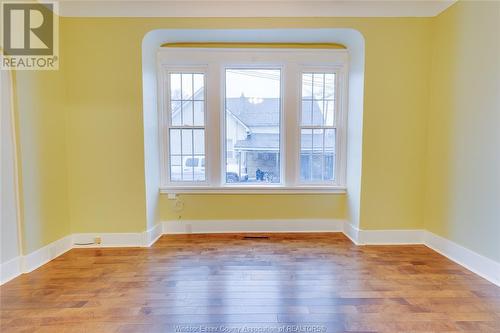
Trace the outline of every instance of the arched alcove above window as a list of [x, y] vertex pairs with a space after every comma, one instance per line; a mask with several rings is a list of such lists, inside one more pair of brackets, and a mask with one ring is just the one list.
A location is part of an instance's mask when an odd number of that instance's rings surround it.
[[299, 48], [347, 49], [349, 58], [348, 75], [348, 89], [346, 105], [347, 111], [346, 136], [346, 169], [345, 182], [347, 190], [347, 209], [351, 224], [356, 228], [359, 224], [359, 210], [360, 202], [362, 143], [363, 98], [364, 76], [364, 38], [359, 32], [353, 29], [343, 29], [336, 29], [185, 29], [164, 29], [151, 31], [143, 38], [143, 79], [145, 154], [146, 185], [148, 212], [148, 225], [151, 217], [156, 215], [161, 179], [161, 157], [160, 143], [163, 139], [159, 132], [161, 118], [159, 107], [161, 101], [158, 87], [159, 73], [157, 56], [159, 48], [180, 47], [226, 47], [230, 44], [233, 47], [249, 46], [251, 48], [260, 48], [264, 45], [271, 45], [276, 48], [294, 45]]

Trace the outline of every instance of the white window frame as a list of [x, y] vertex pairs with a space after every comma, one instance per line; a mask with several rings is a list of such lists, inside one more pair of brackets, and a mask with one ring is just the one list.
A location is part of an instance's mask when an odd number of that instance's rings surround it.
[[[297, 156], [297, 164], [298, 166], [296, 178], [301, 185], [306, 186], [336, 186], [346, 183], [346, 136], [347, 119], [346, 118], [346, 104], [347, 80], [347, 68], [344, 66], [325, 66], [321, 67], [313, 66], [302, 66], [299, 73], [300, 87], [299, 98], [298, 130], [297, 134], [300, 140], [302, 128], [323, 129], [335, 129], [335, 145], [334, 149], [335, 155], [335, 159], [334, 180], [330, 181], [301, 181], [300, 176], [301, 154], [300, 155], [301, 145], [299, 142], [299, 153]], [[334, 110], [334, 121], [333, 126], [326, 126], [302, 125], [302, 78], [305, 73], [322, 73], [335, 74], [335, 90], [334, 95], [335, 99]]]
[[[162, 100], [160, 114], [160, 124], [163, 124], [160, 129], [162, 146], [161, 165], [163, 170], [161, 180], [165, 187], [205, 187], [209, 186], [208, 174], [210, 170], [207, 161], [207, 103], [206, 80], [207, 71], [205, 66], [182, 67], [178, 66], [163, 66], [161, 76], [162, 88], [161, 92]], [[205, 162], [205, 181], [170, 181], [171, 172], [169, 159], [170, 157], [169, 149], [170, 145], [169, 137], [169, 133], [172, 128], [177, 129], [203, 129], [205, 138], [204, 142]], [[204, 126], [183, 126], [185, 125], [176, 126], [172, 125], [172, 114], [170, 108], [171, 103], [170, 94], [170, 74], [204, 74]], [[194, 105], [193, 110], [194, 113]]]
[[[160, 193], [326, 193], [346, 193], [346, 150], [348, 66], [349, 53], [344, 49], [257, 49], [240, 48], [236, 49], [210, 48], [161, 48], [158, 53], [158, 97], [161, 172], [160, 179]], [[226, 122], [225, 101], [225, 71], [232, 68], [276, 68], [281, 70], [280, 123], [280, 184], [254, 184], [226, 183], [225, 174], [226, 153], [225, 148], [226, 144], [225, 131]], [[170, 182], [168, 142], [169, 121], [169, 92], [167, 76], [169, 72], [203, 73], [205, 85], [205, 166], [206, 182]], [[311, 71], [333, 72], [337, 74], [335, 119], [336, 123], [335, 164], [335, 182], [305, 183], [300, 182], [300, 141], [302, 93], [302, 73]]]
[[[222, 65], [221, 71], [222, 69], [221, 77], [223, 86], [222, 90], [223, 102], [223, 109], [221, 112], [221, 124], [222, 148], [221, 177], [221, 185], [229, 189], [235, 188], [238, 189], [243, 187], [256, 188], [264, 188], [282, 187], [285, 183], [284, 179], [285, 175], [284, 160], [285, 162], [284, 135], [284, 117], [283, 113], [284, 77], [284, 66], [281, 64], [257, 64], [253, 65], [245, 64], [236, 64], [226, 63]], [[236, 183], [227, 183], [226, 178], [226, 166], [225, 166], [227, 159], [226, 141], [227, 125], [226, 119], [227, 115], [226, 108], [226, 71], [229, 69], [273, 69], [280, 70], [280, 121], [279, 126], [280, 132], [279, 161], [280, 179], [280, 183], [266, 183], [257, 185]]]

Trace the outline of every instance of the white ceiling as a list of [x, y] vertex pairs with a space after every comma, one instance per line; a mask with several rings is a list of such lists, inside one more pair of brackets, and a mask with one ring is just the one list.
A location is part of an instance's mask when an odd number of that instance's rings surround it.
[[386, 1], [372, 0], [219, 0], [215, 1], [210, 0], [102, 0], [60, 0], [59, 5], [61, 15], [75, 17], [430, 17], [438, 15], [457, 0], [390, 0]]

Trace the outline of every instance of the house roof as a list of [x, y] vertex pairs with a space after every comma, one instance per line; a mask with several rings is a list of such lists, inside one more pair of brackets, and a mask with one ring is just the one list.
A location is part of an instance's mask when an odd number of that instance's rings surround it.
[[[280, 121], [280, 98], [266, 98], [260, 99], [242, 96], [238, 98], [226, 98], [226, 109], [244, 126], [252, 130], [252, 128], [265, 127], [275, 127]], [[312, 110], [314, 123], [323, 123], [323, 115], [316, 101], [315, 103], [314, 101]], [[311, 119], [311, 108], [304, 108], [303, 117]], [[173, 111], [174, 117], [180, 115], [181, 106], [180, 102]], [[187, 107], [191, 102], [190, 100], [183, 102], [183, 107]], [[201, 90], [195, 93], [195, 99], [201, 94]]]
[[240, 150], [279, 150], [279, 138], [280, 140], [279, 134], [269, 133], [254, 133], [247, 136], [246, 140], [238, 140], [234, 146], [235, 149]]
[[[235, 150], [246, 151], [244, 150], [251, 151], [261, 150], [264, 151], [279, 151], [279, 142], [280, 138], [278, 133], [253, 133], [249, 134], [245, 140], [239, 140], [235, 143], [234, 148]], [[301, 136], [302, 146], [301, 150], [311, 150], [312, 144], [312, 139], [315, 142], [320, 142], [324, 139], [322, 134], [306, 134]], [[328, 142], [325, 142], [325, 151], [333, 151], [334, 149], [333, 144], [328, 144]]]
[[280, 98], [271, 98], [261, 99], [259, 103], [252, 103], [252, 99], [244, 97], [238, 98], [226, 98], [226, 108], [245, 125], [250, 128], [254, 127], [275, 126], [280, 122]]
[[[264, 98], [256, 101], [256, 98], [248, 98], [243, 96], [238, 98], [230, 98], [226, 99], [226, 109], [230, 112], [247, 127], [263, 127], [276, 126], [280, 120], [280, 98]], [[323, 116], [317, 103], [313, 103], [312, 113], [313, 112], [314, 123], [323, 123]], [[303, 117], [310, 118], [311, 116], [311, 109], [304, 108], [304, 112]]]

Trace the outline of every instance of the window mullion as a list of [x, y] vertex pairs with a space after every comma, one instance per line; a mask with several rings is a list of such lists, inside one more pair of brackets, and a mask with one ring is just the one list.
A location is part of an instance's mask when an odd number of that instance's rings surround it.
[[[184, 172], [183, 163], [183, 129], [181, 129], [180, 132], [180, 153], [181, 151], [180, 159], [181, 159], [180, 161], [181, 181], [184, 181], [183, 172]], [[181, 81], [182, 83], [182, 78]], [[181, 111], [182, 113], [182, 108]], [[181, 117], [182, 119], [182, 116]]]
[[184, 103], [183, 96], [183, 91], [182, 86], [183, 88], [183, 76], [181, 73], [180, 78], [180, 99], [181, 99], [180, 103], [181, 121], [181, 125], [185, 124], [184, 123], [183, 118], [184, 112], [183, 107]]
[[[192, 154], [191, 154], [194, 161], [194, 156], [195, 156], [194, 152], [195, 148], [194, 141], [194, 129], [191, 129], [191, 141], [192, 145], [191, 150], [192, 150]], [[193, 181], [195, 181], [195, 170], [193, 165], [192, 168], [192, 173]], [[193, 124], [194, 122], [194, 104], [193, 106]], [[201, 159], [199, 162], [201, 163]], [[194, 84], [194, 79], [193, 82]], [[194, 85], [193, 86], [194, 88]]]
[[322, 132], [322, 167], [321, 165], [322, 173], [322, 181], [326, 180], [325, 179], [325, 139], [326, 129], [323, 129]]

